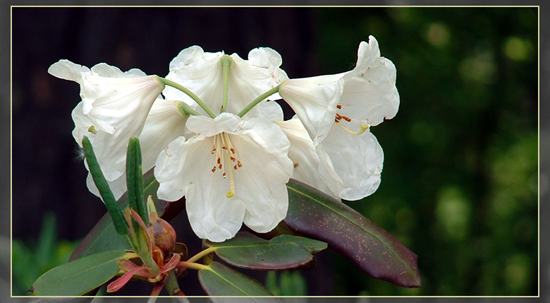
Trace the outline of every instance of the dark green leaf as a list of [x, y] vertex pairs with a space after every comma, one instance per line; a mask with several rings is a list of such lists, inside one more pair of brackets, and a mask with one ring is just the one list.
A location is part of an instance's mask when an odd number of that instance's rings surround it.
[[126, 252], [118, 250], [116, 251], [107, 251], [85, 257], [78, 260], [61, 265], [50, 270], [45, 273], [36, 280], [31, 289], [34, 295], [39, 296], [76, 296], [84, 294], [93, 289], [105, 283], [117, 274], [119, 268], [116, 263], [118, 260], [122, 259]]
[[[131, 247], [126, 237], [121, 236], [117, 234], [114, 228], [113, 223], [108, 213], [107, 212], [96, 224], [77, 248], [70, 259], [72, 261], [85, 256], [108, 250], [119, 250], [130, 249]], [[154, 177], [153, 170], [151, 170], [144, 174], [144, 196], [154, 195], [153, 196], [155, 203], [157, 209], [164, 209], [167, 202], [157, 199], [156, 194], [159, 184]], [[121, 209], [128, 207], [128, 200], [126, 192], [117, 202]]]
[[257, 281], [222, 264], [217, 262], [212, 262], [207, 268], [199, 270], [198, 275], [201, 285], [208, 295], [213, 296], [272, 296], [272, 294], [261, 284]]
[[82, 143], [86, 161], [94, 182], [99, 191], [100, 194], [103, 199], [114, 224], [115, 229], [119, 235], [124, 235], [129, 234], [128, 224], [124, 218], [123, 214], [116, 201], [107, 181], [104, 176], [96, 157], [91, 143], [88, 138], [84, 135]]
[[233, 238], [221, 243], [213, 243], [206, 240], [206, 244], [211, 247], [216, 248], [215, 252], [223, 260], [232, 265], [243, 268], [261, 270], [287, 269], [299, 267], [307, 263], [313, 259], [312, 253], [319, 251], [327, 247], [326, 243], [311, 239], [301, 237], [286, 235], [279, 236], [274, 238], [269, 241], [258, 237], [248, 232], [240, 232]]
[[417, 255], [411, 251], [386, 231], [343, 203], [313, 188], [295, 180], [291, 179], [287, 185], [289, 196], [289, 208], [287, 216], [284, 221], [291, 229], [300, 234], [327, 242], [330, 248], [343, 255], [368, 274], [376, 278], [388, 281], [403, 287], [420, 287], [420, 278], [417, 265]]
[[146, 208], [143, 189], [142, 159], [140, 144], [139, 139], [133, 136], [129, 141], [127, 152], [126, 166], [127, 190], [129, 204], [140, 216], [143, 220], [146, 226], [149, 224], [149, 217]]

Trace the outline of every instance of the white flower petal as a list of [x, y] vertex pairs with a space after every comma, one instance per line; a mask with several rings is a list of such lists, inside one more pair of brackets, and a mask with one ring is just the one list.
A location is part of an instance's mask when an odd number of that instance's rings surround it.
[[347, 200], [357, 200], [367, 196], [375, 192], [380, 183], [380, 177], [384, 158], [382, 149], [378, 142], [373, 134], [367, 131], [360, 135], [352, 135], [344, 131], [338, 127], [333, 127], [324, 141], [316, 148], [322, 165], [319, 167], [320, 176], [331, 189], [335, 193], [340, 197]]
[[315, 145], [324, 139], [335, 119], [336, 108], [343, 90], [344, 82], [341, 75], [333, 75], [329, 76], [322, 76], [298, 79], [291, 79], [284, 82], [280, 88], [279, 93], [284, 100], [290, 105], [302, 122], [310, 135]]
[[199, 134], [206, 137], [210, 137], [220, 133], [226, 131], [236, 132], [238, 128], [241, 121], [241, 118], [233, 114], [225, 112], [219, 115], [213, 119], [208, 117], [202, 116], [192, 116], [188, 118], [187, 125], [189, 131]]
[[345, 84], [343, 93], [339, 103], [342, 107], [338, 111], [339, 114], [344, 115], [360, 123], [372, 126], [378, 125], [386, 119], [391, 119], [396, 115], [399, 105], [399, 95], [395, 85], [396, 81], [396, 69], [393, 63], [389, 60], [380, 56], [377, 40], [371, 36], [368, 44], [364, 41], [360, 43], [358, 54], [358, 59], [356, 67], [351, 71], [344, 75]]
[[85, 74], [91, 73], [90, 69], [84, 66], [76, 64], [68, 60], [64, 59], [52, 64], [49, 68], [47, 72], [54, 76], [61, 79], [74, 81], [80, 84], [82, 79], [82, 75]]
[[179, 114], [173, 100], [168, 100], [158, 99], [153, 105], [145, 122], [144, 127], [139, 136], [141, 147], [143, 172], [147, 171], [153, 167], [160, 152], [169, 145], [169, 143], [176, 139], [177, 137], [184, 136], [186, 129], [185, 124], [188, 118]]
[[238, 135], [230, 135], [229, 137], [236, 151], [235, 158], [242, 162], [242, 167], [234, 170], [235, 186], [235, 197], [243, 201], [246, 206], [246, 213], [244, 222], [248, 227], [257, 232], [264, 233], [273, 229], [286, 215], [288, 207], [288, 196], [286, 184], [292, 174], [293, 164], [288, 157], [289, 141], [279, 127], [274, 123], [261, 119], [257, 118], [242, 122], [245, 129], [251, 124], [255, 126]]
[[84, 75], [82, 84], [83, 112], [87, 115], [97, 128], [109, 133], [114, 133], [118, 128], [137, 136], [142, 128], [148, 113], [153, 103], [161, 93], [164, 87], [162, 83], [154, 76], [135, 78], [117, 78], [103, 77], [95, 75]]
[[[210, 109], [217, 113], [221, 107], [223, 87], [223, 78], [220, 60], [224, 54], [223, 52], [211, 53], [205, 53], [201, 47], [197, 46], [192, 46], [181, 51], [170, 63], [170, 70], [166, 78], [178, 83], [194, 93], [205, 102]], [[196, 104], [193, 100], [184, 93], [171, 87], [167, 87], [163, 93], [167, 99], [184, 101], [188, 104]], [[202, 113], [206, 114], [201, 108], [192, 106]]]
[[275, 101], [267, 101], [269, 102], [264, 102], [257, 105], [259, 109], [259, 117], [270, 121], [282, 121], [284, 118], [284, 113], [282, 107]]
[[325, 193], [334, 197], [337, 197], [325, 183], [321, 178], [318, 170], [320, 163], [318, 154], [314, 145], [306, 130], [300, 120], [295, 115], [292, 119], [278, 123], [281, 128], [286, 135], [290, 142], [289, 157], [294, 162], [294, 168], [292, 178], [305, 183]]
[[[286, 73], [279, 68], [282, 60], [279, 54], [270, 48], [260, 48], [250, 51], [248, 60], [243, 60], [236, 54], [231, 55], [233, 62], [229, 70], [228, 83], [227, 112], [236, 114], [257, 97], [287, 79]], [[223, 75], [220, 61], [223, 56], [223, 52], [213, 53], [205, 53], [198, 45], [182, 51], [170, 64], [170, 71], [166, 78], [182, 85], [194, 93], [216, 114], [220, 112], [223, 99]], [[164, 92], [165, 96], [169, 99], [181, 100], [189, 104], [194, 104], [194, 108], [204, 113], [187, 95], [167, 86]], [[255, 107], [245, 116], [250, 117], [260, 117], [259, 107]]]
[[[282, 58], [277, 52], [269, 48], [258, 48], [250, 51], [248, 56], [248, 60], [243, 60], [236, 54], [232, 54], [233, 63], [229, 71], [228, 111], [235, 113], [239, 112], [252, 101], [265, 92], [275, 87], [288, 78], [285, 72], [278, 67], [282, 64]], [[259, 107], [255, 106], [244, 117], [260, 117], [260, 112]]]

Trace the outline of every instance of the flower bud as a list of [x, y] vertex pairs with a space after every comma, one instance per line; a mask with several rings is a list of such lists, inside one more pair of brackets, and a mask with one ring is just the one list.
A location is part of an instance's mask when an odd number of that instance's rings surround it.
[[157, 218], [157, 220], [151, 221], [151, 225], [148, 227], [154, 236], [154, 244], [160, 248], [164, 252], [168, 251], [168, 252], [172, 251], [175, 245], [176, 239], [176, 233], [173, 227], [167, 222], [161, 218]]

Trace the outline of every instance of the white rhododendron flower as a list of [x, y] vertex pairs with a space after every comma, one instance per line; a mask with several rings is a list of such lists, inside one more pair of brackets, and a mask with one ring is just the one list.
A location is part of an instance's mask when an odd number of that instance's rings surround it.
[[258, 118], [243, 120], [234, 114], [223, 113], [213, 119], [202, 116], [189, 117], [187, 128], [198, 135], [187, 140], [183, 137], [174, 140], [159, 157], [156, 164], [155, 175], [160, 184], [157, 197], [170, 201], [186, 196], [186, 208], [192, 228], [199, 237], [219, 242], [233, 237], [244, 223], [253, 230], [261, 233], [271, 231], [286, 215], [288, 204], [288, 197], [286, 185], [292, 173], [293, 163], [288, 157], [289, 141], [277, 125], [269, 121]]
[[[71, 114], [75, 124], [73, 135], [80, 146], [84, 136], [88, 137], [111, 189], [117, 199], [126, 191], [125, 159], [128, 142], [131, 137], [140, 138], [143, 172], [154, 168], [154, 174], [159, 183], [158, 198], [174, 202], [185, 196], [187, 214], [192, 228], [199, 237], [217, 242], [232, 238], [244, 224], [258, 233], [270, 232], [286, 216], [289, 204], [286, 183], [293, 177], [332, 196], [352, 200], [360, 199], [373, 193], [379, 186], [384, 157], [382, 149], [369, 128], [395, 116], [399, 105], [399, 96], [395, 87], [396, 71], [391, 61], [380, 56], [377, 41], [371, 36], [368, 42], [360, 42], [356, 67], [349, 72], [291, 80], [281, 68], [282, 57], [271, 48], [257, 48], [250, 51], [246, 60], [235, 54], [227, 55], [222, 52], [208, 53], [198, 46], [192, 46], [181, 51], [170, 63], [167, 78], [147, 75], [137, 68], [124, 72], [101, 62], [90, 69], [64, 59], [52, 65], [48, 71], [54, 76], [79, 83], [81, 100]], [[297, 115], [292, 119], [284, 122], [282, 108], [275, 100], [282, 99], [292, 107]], [[89, 174], [87, 181], [90, 190], [98, 196], [98, 190]]]
[[[212, 53], [206, 53], [198, 46], [193, 46], [181, 51], [170, 63], [170, 71], [166, 78], [175, 82], [188, 89], [198, 96], [214, 113], [225, 112], [225, 111], [237, 114], [248, 104], [263, 93], [275, 87], [288, 78], [285, 72], [279, 68], [282, 62], [281, 55], [269, 48], [257, 48], [250, 51], [247, 60], [243, 60], [236, 53], [228, 56], [222, 52]], [[227, 77], [228, 82], [227, 103], [227, 108], [222, 109], [224, 80], [223, 71], [220, 67], [221, 61], [224, 56], [230, 58], [231, 63]], [[194, 103], [190, 97], [174, 88], [167, 87], [165, 94], [173, 99], [183, 100], [190, 104]], [[255, 107], [247, 114], [251, 117], [259, 117], [260, 107]], [[204, 113], [200, 108], [196, 109]]]
[[140, 134], [152, 104], [165, 87], [155, 76], [146, 76], [142, 71], [134, 69], [124, 73], [117, 68], [103, 63], [96, 65], [90, 69], [73, 63], [67, 60], [61, 60], [49, 67], [48, 72], [56, 77], [77, 82], [81, 89], [80, 93], [82, 100], [72, 113], [75, 126], [73, 133], [77, 142], [81, 145], [83, 135], [88, 135], [91, 139], [99, 162], [108, 181], [113, 181], [124, 175], [126, 152], [129, 138]]
[[386, 119], [391, 119], [396, 115], [399, 105], [399, 95], [395, 85], [396, 79], [396, 69], [393, 63], [388, 59], [381, 57], [376, 39], [371, 36], [368, 43], [361, 41], [358, 51], [358, 60], [354, 69], [340, 74], [297, 79], [289, 79], [282, 84], [279, 93], [294, 110], [310, 134], [316, 146], [326, 137], [335, 122], [354, 132], [360, 131], [364, 128], [378, 125]]
[[357, 200], [372, 194], [379, 186], [383, 160], [383, 152], [376, 138], [370, 133], [369, 128], [395, 116], [399, 105], [399, 96], [395, 85], [396, 77], [396, 68], [390, 60], [381, 57], [376, 39], [371, 36], [368, 43], [361, 42], [358, 51], [358, 60], [355, 68], [348, 72], [333, 75], [287, 80], [281, 86], [279, 93], [295, 111], [312, 139], [320, 159], [319, 171], [326, 184], [341, 198], [349, 200]]

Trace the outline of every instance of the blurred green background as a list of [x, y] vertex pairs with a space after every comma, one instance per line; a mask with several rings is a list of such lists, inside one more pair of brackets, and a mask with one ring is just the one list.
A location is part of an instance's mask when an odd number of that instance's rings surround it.
[[[373, 35], [378, 40], [382, 55], [393, 61], [397, 68], [397, 86], [402, 102], [395, 118], [371, 129], [384, 149], [385, 159], [381, 186], [371, 197], [348, 204], [388, 231], [418, 255], [422, 288], [406, 289], [369, 277], [337, 254], [323, 251], [316, 266], [329, 274], [321, 277], [307, 272], [268, 273], [265, 282], [275, 292], [282, 295], [392, 295], [445, 296], [468, 295], [483, 296], [538, 295], [538, 7], [389, 7], [381, 8], [290, 8], [242, 10], [206, 9], [198, 13], [167, 8], [160, 12], [119, 9], [90, 13], [91, 9], [56, 9], [53, 14], [39, 10], [14, 13], [14, 54], [13, 67], [26, 65], [30, 68], [14, 68], [13, 210], [13, 295], [23, 295], [41, 271], [66, 261], [74, 246], [105, 211], [102, 204], [85, 190], [83, 164], [73, 160], [70, 112], [78, 101], [78, 85], [63, 83], [44, 73], [49, 65], [63, 57], [88, 66], [104, 61], [125, 69], [138, 66], [148, 73], [166, 74], [169, 62], [181, 49], [197, 43], [209, 51], [238, 52], [243, 59], [250, 48], [269, 45], [282, 54], [284, 68], [291, 78], [343, 72], [354, 68], [359, 42]], [[43, 146], [33, 136], [35, 127], [47, 128], [51, 135]], [[213, 25], [202, 28], [203, 22], [226, 25], [232, 35]], [[120, 26], [109, 27], [109, 20], [124, 16]], [[46, 115], [58, 119], [45, 125], [40, 119]], [[331, 285], [323, 289], [316, 280], [324, 279]], [[179, 39], [164, 39], [175, 32], [181, 32]], [[38, 147], [31, 144], [39, 145], [41, 153], [28, 155]], [[32, 47], [26, 47], [25, 38], [33, 41]], [[140, 26], [134, 19], [149, 20]], [[39, 24], [50, 18], [49, 27]], [[61, 179], [65, 190], [57, 190]], [[175, 16], [195, 16], [191, 20]], [[67, 160], [55, 162], [60, 156]], [[54, 214], [44, 216], [48, 209]], [[54, 177], [44, 178], [50, 172]]]
[[371, 129], [384, 149], [385, 159], [381, 185], [377, 192], [361, 201], [348, 203], [395, 236], [418, 255], [422, 284], [421, 289], [403, 289], [375, 279], [366, 279], [345, 261], [339, 262], [338, 293], [386, 295], [538, 295], [538, 9], [531, 8], [390, 8], [374, 16], [364, 16], [361, 10], [338, 9], [322, 11], [323, 28], [318, 47], [325, 73], [351, 69], [355, 54], [341, 51], [342, 46], [352, 49], [356, 42], [372, 34], [379, 40], [382, 55], [393, 61], [397, 68], [397, 85], [401, 100], [399, 112], [395, 118]]

